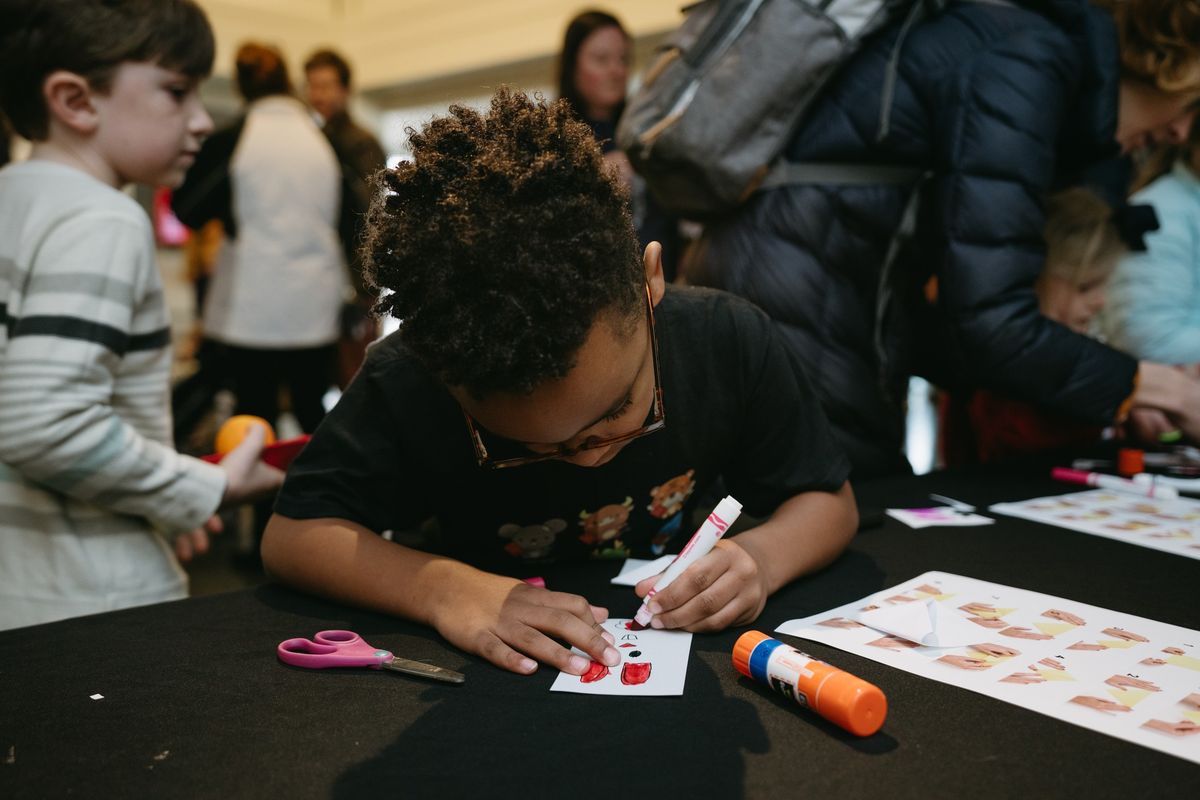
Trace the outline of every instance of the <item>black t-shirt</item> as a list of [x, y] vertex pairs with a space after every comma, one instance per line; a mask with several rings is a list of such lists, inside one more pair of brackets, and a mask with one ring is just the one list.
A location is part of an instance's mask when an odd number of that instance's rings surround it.
[[692, 532], [682, 530], [697, 498], [719, 475], [748, 514], [765, 517], [787, 498], [807, 490], [837, 491], [849, 475], [849, 464], [835, 443], [808, 381], [793, 365], [766, 314], [747, 302], [714, 290], [669, 288], [655, 311], [666, 428], [629, 442], [610, 462], [589, 469], [556, 460], [500, 470], [479, 468], [460, 407], [440, 382], [417, 363], [396, 333], [372, 347], [362, 370], [292, 465], [276, 505], [276, 512], [292, 518], [342, 517], [377, 532], [412, 528], [434, 514], [439, 519], [443, 552], [488, 570], [526, 575], [547, 562], [581, 557], [646, 557], [680, 548]]

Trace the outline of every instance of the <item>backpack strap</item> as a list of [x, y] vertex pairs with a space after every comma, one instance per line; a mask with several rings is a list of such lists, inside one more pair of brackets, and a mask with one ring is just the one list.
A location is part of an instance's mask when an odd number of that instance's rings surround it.
[[786, 185], [803, 184], [868, 185], [902, 185], [915, 183], [925, 172], [919, 168], [888, 164], [800, 162], [777, 160], [757, 188], [757, 192]]

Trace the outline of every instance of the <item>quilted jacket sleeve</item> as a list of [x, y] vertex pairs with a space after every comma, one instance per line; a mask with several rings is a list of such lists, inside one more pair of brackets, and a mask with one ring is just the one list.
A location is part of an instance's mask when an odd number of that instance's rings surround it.
[[1040, 316], [1033, 287], [1044, 261], [1042, 200], [1056, 171], [1055, 155], [1065, 112], [1075, 91], [1073, 66], [1053, 35], [1033, 30], [1029, 36], [1046, 36], [1046, 41], [1029, 42], [1011, 38], [966, 63], [938, 101], [933, 155], [935, 175], [930, 184], [924, 231], [938, 278], [943, 337], [938, 347], [948, 366], [973, 383], [1099, 424], [1110, 423], [1133, 388], [1136, 360]]

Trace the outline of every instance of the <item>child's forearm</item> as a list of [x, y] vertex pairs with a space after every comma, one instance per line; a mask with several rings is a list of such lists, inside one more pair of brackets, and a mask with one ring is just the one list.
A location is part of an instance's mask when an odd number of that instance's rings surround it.
[[346, 603], [406, 618], [424, 624], [430, 624], [439, 592], [447, 585], [478, 571], [458, 561], [422, 552], [385, 540], [366, 528], [347, 520], [334, 518], [298, 520], [275, 514], [264, 532], [262, 548], [264, 566], [273, 577], [301, 589]]
[[782, 504], [766, 522], [735, 537], [734, 541], [751, 555], [764, 573], [767, 589], [772, 594], [798, 577], [826, 566], [842, 553], [857, 529], [858, 515], [851, 486], [847, 481], [836, 493], [813, 491], [794, 496]]

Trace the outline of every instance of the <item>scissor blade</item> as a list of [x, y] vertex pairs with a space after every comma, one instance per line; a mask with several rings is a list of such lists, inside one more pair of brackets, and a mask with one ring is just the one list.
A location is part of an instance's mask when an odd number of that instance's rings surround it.
[[429, 664], [399, 657], [393, 657], [392, 659], [383, 663], [382, 667], [403, 673], [459, 685], [465, 681], [465, 676], [458, 672]]

